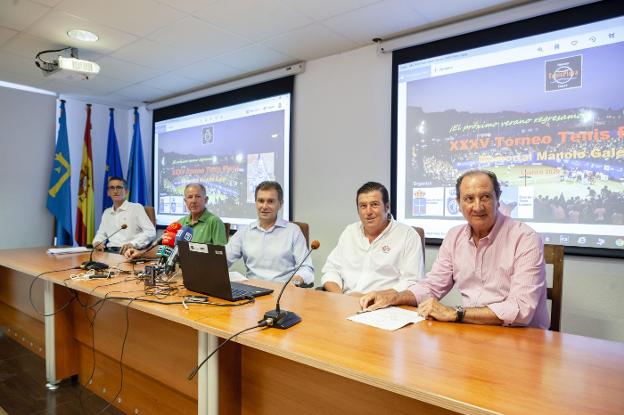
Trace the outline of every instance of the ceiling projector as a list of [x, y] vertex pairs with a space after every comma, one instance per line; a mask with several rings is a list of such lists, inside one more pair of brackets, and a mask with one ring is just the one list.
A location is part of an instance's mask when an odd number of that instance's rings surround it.
[[[71, 80], [87, 80], [92, 78], [98, 73], [100, 69], [99, 65], [91, 61], [78, 59], [78, 49], [69, 47], [64, 49], [43, 51], [38, 53], [35, 59], [35, 64], [43, 71], [44, 76], [56, 79]], [[70, 50], [70, 57], [66, 57], [58, 55], [52, 61], [44, 60], [41, 55], [61, 52]]]

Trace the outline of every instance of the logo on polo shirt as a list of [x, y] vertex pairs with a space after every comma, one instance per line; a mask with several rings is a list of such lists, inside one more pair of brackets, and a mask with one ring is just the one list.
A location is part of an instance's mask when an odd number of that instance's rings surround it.
[[382, 248], [382, 251], [385, 253], [389, 253], [391, 249], [388, 245], [384, 245]]

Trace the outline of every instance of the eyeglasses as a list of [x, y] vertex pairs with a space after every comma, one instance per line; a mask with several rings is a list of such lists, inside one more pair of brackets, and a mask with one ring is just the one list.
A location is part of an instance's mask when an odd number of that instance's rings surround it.
[[112, 191], [119, 191], [124, 189], [124, 186], [109, 186], [108, 189]]

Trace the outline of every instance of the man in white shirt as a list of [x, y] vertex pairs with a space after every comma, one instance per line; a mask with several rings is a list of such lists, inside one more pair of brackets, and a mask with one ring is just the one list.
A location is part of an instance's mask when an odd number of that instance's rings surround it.
[[[235, 233], [230, 239], [226, 246], [228, 266], [242, 258], [247, 269], [246, 278], [271, 280], [284, 283], [308, 252], [306, 240], [298, 225], [278, 218], [278, 214], [283, 204], [283, 191], [281, 185], [274, 181], [266, 181], [259, 184], [255, 190], [256, 207], [258, 219]], [[292, 280], [295, 285], [314, 282], [314, 271], [311, 258], [308, 257]]]
[[[111, 176], [108, 181], [108, 188], [107, 192], [113, 203], [112, 207], [106, 209], [103, 213], [101, 223], [92, 243], [94, 247], [99, 250], [103, 250], [107, 247], [112, 248], [118, 248], [122, 254], [129, 248], [141, 248], [149, 244], [156, 234], [155, 227], [147, 215], [143, 206], [139, 204], [126, 201], [127, 186], [123, 178]], [[127, 228], [120, 230], [123, 224], [127, 225]]]
[[374, 290], [390, 289], [403, 290], [424, 276], [424, 261], [420, 237], [412, 227], [396, 222], [389, 213], [390, 207], [388, 191], [381, 183], [367, 182], [357, 191], [356, 200], [360, 221], [347, 226], [340, 237], [337, 245], [328, 257], [322, 271], [323, 275], [321, 281], [326, 291], [360, 296]]

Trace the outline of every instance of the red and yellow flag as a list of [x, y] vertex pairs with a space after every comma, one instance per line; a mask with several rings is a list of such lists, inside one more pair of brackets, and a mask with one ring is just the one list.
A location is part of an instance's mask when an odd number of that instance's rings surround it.
[[87, 104], [87, 116], [84, 135], [84, 139], [77, 205], [77, 211], [75, 237], [76, 242], [82, 246], [90, 244], [94, 238], [95, 230], [94, 190], [93, 185], [93, 169], [91, 143], [91, 104]]

